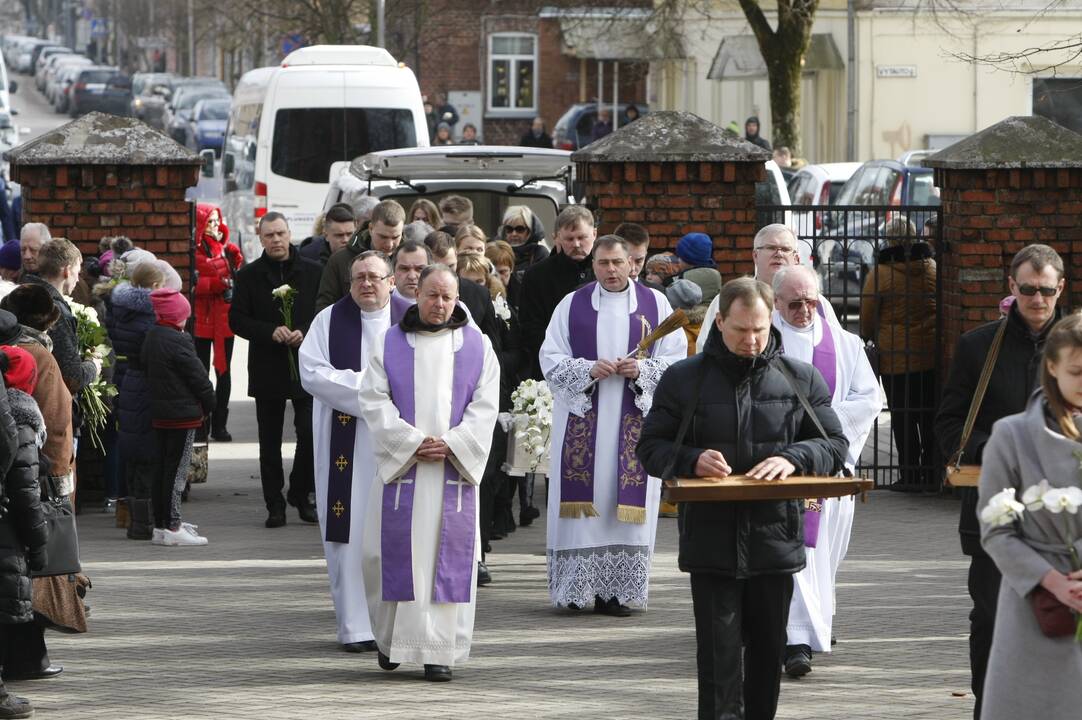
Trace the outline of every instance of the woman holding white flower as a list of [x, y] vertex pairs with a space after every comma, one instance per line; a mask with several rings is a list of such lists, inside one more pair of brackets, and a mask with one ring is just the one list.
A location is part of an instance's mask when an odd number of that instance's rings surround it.
[[[1082, 496], [1082, 313], [1066, 317], [1050, 331], [1044, 353], [1040, 390], [1033, 395], [1025, 412], [997, 421], [984, 452], [980, 482], [982, 544], [1003, 574], [981, 714], [983, 720], [1016, 720], [1023, 717], [1076, 718], [1082, 709], [1082, 645], [1074, 631], [1082, 611], [1082, 518], [1079, 511]], [[1052, 598], [1076, 613], [1067, 617], [1067, 634], [1049, 638], [1043, 631], [1033, 607], [1035, 595], [1050, 602]]]

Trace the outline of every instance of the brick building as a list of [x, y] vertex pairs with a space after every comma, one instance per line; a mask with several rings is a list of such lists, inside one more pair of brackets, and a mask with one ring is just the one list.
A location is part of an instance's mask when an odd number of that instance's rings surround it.
[[557, 121], [573, 103], [592, 101], [599, 97], [611, 104], [615, 93], [620, 103], [645, 104], [648, 60], [661, 52], [647, 30], [650, 2], [625, 2], [614, 8], [562, 9], [553, 3], [530, 0], [427, 0], [423, 12], [412, 11], [396, 18], [388, 6], [388, 43], [392, 53], [416, 72], [423, 93], [433, 100], [442, 95], [448, 98], [461, 115], [454, 134], [457, 139], [467, 121], [479, 127], [482, 140], [489, 144], [516, 144], [537, 114], [544, 118], [550, 135]]

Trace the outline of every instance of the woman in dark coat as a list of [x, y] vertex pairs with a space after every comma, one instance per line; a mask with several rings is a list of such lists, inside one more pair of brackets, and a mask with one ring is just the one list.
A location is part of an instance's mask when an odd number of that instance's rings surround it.
[[519, 294], [523, 276], [529, 267], [548, 257], [549, 250], [542, 242], [546, 231], [539, 218], [526, 205], [508, 206], [505, 212], [498, 234], [498, 238], [510, 244], [515, 254], [515, 267], [507, 285], [507, 296], [509, 304], [517, 310], [519, 302]]
[[[5, 401], [7, 408], [0, 407], [0, 431], [5, 437], [0, 446], [7, 446], [11, 438], [15, 439], [15, 452], [4, 478], [4, 492], [6, 512], [0, 519], [0, 651], [6, 661], [21, 642], [15, 628], [28, 626], [34, 619], [31, 594], [31, 571], [45, 568], [48, 532], [40, 501], [40, 488], [38, 474], [38, 452], [45, 435], [44, 419], [30, 393], [35, 388], [37, 371], [32, 357], [24, 350], [10, 346], [3, 346], [0, 361], [6, 386]], [[9, 718], [30, 717], [34, 712], [28, 701], [9, 694], [0, 681], [0, 714]]]

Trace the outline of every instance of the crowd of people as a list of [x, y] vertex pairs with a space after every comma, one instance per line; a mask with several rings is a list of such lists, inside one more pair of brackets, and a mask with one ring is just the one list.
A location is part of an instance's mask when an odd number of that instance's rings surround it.
[[[264, 253], [245, 265], [217, 206], [197, 206], [193, 313], [174, 268], [122, 237], [104, 239], [95, 259], [35, 222], [23, 226], [17, 248], [0, 247], [0, 361], [7, 394], [0, 398], [0, 463], [8, 512], [0, 521], [0, 549], [11, 559], [0, 572], [3, 677], [47, 677], [61, 671], [49, 661], [43, 631], [49, 624], [85, 628], [84, 577], [52, 566], [43, 529], [53, 500], [70, 508], [77, 490], [74, 457], [89, 438], [79, 394], [103, 377], [118, 388], [103, 443], [107, 508], [130, 538], [164, 546], [199, 546], [209, 541], [180, 513], [197, 444], [227, 441], [234, 335], [248, 341], [248, 394], [255, 402], [266, 528], [285, 526], [288, 506], [320, 529], [342, 650], [374, 653], [381, 669], [420, 664], [428, 681], [449, 681], [470, 653], [478, 588], [495, 581], [487, 563], [494, 543], [540, 517], [534, 493], [547, 494], [546, 548], [549, 596], [557, 609], [625, 618], [646, 610], [658, 516], [679, 513], [679, 567], [690, 575], [696, 633], [700, 718], [774, 718], [783, 674], [799, 678], [812, 670], [814, 654], [832, 652], [836, 576], [847, 550], [855, 510], [852, 498], [662, 504], [661, 478], [747, 476], [763, 480], [853, 472], [886, 393], [903, 466], [931, 472], [925, 443], [935, 437], [944, 455], [986, 464], [978, 489], [964, 491], [959, 533], [970, 561], [971, 659], [977, 718], [1017, 717], [1047, 697], [1048, 708], [1072, 708], [1077, 694], [1053, 692], [1053, 666], [1082, 671], [1078, 642], [1041, 635], [1026, 598], [1038, 586], [1068, 609], [1082, 610], [1082, 579], [1051, 522], [1018, 514], [1008, 523], [990, 514], [1005, 489], [1023, 494], [1036, 472], [1058, 489], [1077, 488], [1079, 315], [1067, 316], [1055, 304], [1064, 286], [1062, 259], [1048, 246], [1027, 246], [1012, 262], [1004, 318], [962, 336], [938, 410], [925, 392], [931, 348], [912, 341], [930, 312], [901, 289], [926, 286], [934, 261], [912, 226], [897, 221], [872, 277], [874, 324], [861, 327], [880, 341], [880, 366], [873, 368], [862, 337], [846, 330], [820, 289], [819, 274], [801, 265], [795, 235], [784, 224], [766, 225], [753, 239], [754, 276], [723, 281], [714, 264], [712, 237], [689, 232], [668, 252], [651, 255], [647, 228], [626, 222], [600, 238], [588, 208], [564, 207], [550, 231], [527, 205], [510, 205], [494, 229], [476, 223], [469, 198], [450, 195], [409, 205], [372, 199], [328, 208], [312, 236], [295, 243], [284, 215], [267, 211], [256, 227]], [[553, 397], [547, 486], [507, 473], [508, 427], [500, 421], [521, 382], [544, 379]], [[81, 306], [95, 307], [108, 336], [106, 354], [80, 345]], [[292, 459], [281, 455], [287, 402], [292, 405], [296, 445]], [[3, 692], [0, 707], [8, 718], [30, 710], [29, 702]], [[983, 680], [1023, 675], [1032, 693], [1001, 696], [1010, 683]], [[683, 324], [667, 323], [677, 309], [687, 316]]]

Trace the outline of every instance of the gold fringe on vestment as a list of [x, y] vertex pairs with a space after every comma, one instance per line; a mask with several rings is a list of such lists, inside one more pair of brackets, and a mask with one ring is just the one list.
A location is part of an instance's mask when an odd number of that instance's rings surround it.
[[585, 517], [599, 517], [599, 514], [592, 502], [561, 502], [560, 507], [560, 518], [575, 519]]
[[646, 520], [646, 511], [644, 507], [631, 506], [627, 505], [618, 505], [617, 510], [617, 519], [621, 522], [639, 524], [644, 524]]

